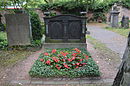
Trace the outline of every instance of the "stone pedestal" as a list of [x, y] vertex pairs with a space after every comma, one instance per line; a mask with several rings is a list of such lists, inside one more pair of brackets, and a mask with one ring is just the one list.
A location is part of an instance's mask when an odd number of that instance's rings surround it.
[[43, 47], [44, 49], [49, 48], [49, 49], [60, 48], [85, 48], [86, 49], [87, 48], [87, 44], [85, 43], [43, 43]]
[[116, 11], [112, 11], [111, 14], [111, 27], [117, 27], [115, 28], [119, 27], [118, 22], [118, 16], [120, 12]]

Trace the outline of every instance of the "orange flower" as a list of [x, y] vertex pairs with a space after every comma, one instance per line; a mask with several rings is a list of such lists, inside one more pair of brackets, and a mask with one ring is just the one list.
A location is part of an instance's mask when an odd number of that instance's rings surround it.
[[77, 48], [74, 49], [74, 50], [79, 53], [82, 52]]
[[60, 52], [63, 56], [65, 56], [69, 53]]

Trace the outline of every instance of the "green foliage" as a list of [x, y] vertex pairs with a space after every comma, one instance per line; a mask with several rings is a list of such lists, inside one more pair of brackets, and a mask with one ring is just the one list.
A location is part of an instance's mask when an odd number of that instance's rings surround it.
[[34, 41], [37, 40], [41, 40], [43, 33], [43, 31], [40, 20], [38, 16], [39, 15], [34, 12], [32, 10], [30, 13], [31, 26], [32, 30], [32, 36]]
[[122, 0], [122, 5], [127, 8], [130, 9], [130, 0]]
[[94, 12], [93, 17], [94, 21], [103, 20], [101, 21], [106, 22], [106, 15], [105, 17], [104, 13], [100, 12]]
[[7, 40], [6, 33], [4, 32], [0, 32], [0, 49], [3, 49], [7, 48], [8, 45]]
[[[81, 77], [92, 76], [90, 77], [96, 76], [100, 76], [99, 68], [93, 59], [90, 55], [88, 51], [86, 49], [82, 48], [80, 48], [81, 52], [84, 54], [88, 55], [90, 57], [87, 60], [86, 64], [87, 62], [87, 64], [81, 67], [75, 68], [65, 68], [63, 67], [59, 70], [53, 67], [53, 65], [48, 65], [42, 61], [40, 60], [42, 59], [46, 58], [45, 57], [49, 59], [51, 57], [47, 56], [43, 56], [43, 52], [40, 56], [33, 65], [33, 66], [29, 72], [29, 75], [33, 77], [72, 77], [70, 78], [77, 77]], [[73, 48], [59, 48], [55, 50], [60, 51], [65, 51], [63, 52], [69, 51], [67, 52], [72, 51]], [[51, 53], [52, 51], [51, 49], [47, 49], [47, 51], [45, 52]], [[66, 61], [65, 64], [68, 64], [69, 67], [73, 66], [69, 64], [72, 64], [67, 62], [69, 61]], [[61, 61], [58, 64], [58, 65], [63, 66], [60, 63]], [[81, 54], [81, 57], [79, 58], [84, 58]], [[55, 63], [53, 64], [57, 64], [58, 63]], [[53, 61], [54, 60], [50, 61], [53, 62]], [[68, 58], [70, 58], [69, 56]]]

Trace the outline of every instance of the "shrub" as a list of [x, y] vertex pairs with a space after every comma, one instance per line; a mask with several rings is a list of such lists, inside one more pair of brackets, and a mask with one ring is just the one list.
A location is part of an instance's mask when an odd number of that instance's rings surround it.
[[41, 40], [43, 34], [43, 30], [41, 24], [38, 14], [36, 14], [36, 13], [32, 11], [28, 13], [30, 13], [31, 26], [32, 30], [32, 36], [34, 41], [37, 40]]
[[78, 77], [95, 76], [100, 76], [99, 68], [87, 50], [82, 48], [78, 49], [79, 48], [59, 48], [57, 49], [47, 49], [47, 51], [41, 54], [34, 64], [30, 71], [29, 72], [30, 76], [35, 77]]

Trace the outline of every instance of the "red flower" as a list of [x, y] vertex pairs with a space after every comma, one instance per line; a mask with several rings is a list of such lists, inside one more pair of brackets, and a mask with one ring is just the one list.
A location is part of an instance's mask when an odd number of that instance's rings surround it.
[[59, 52], [63, 55], [61, 56], [65, 56], [69, 53]]
[[59, 70], [60, 70], [61, 66], [56, 65], [55, 67]]
[[46, 56], [50, 55], [48, 53], [44, 53], [45, 57]]
[[45, 61], [43, 60], [45, 59], [40, 59], [41, 62]]
[[65, 59], [62, 59], [63, 62], [65, 62]]
[[90, 56], [86, 56], [86, 59], [90, 58], [88, 57]]
[[63, 64], [65, 68], [71, 68], [69, 67], [68, 66], [68, 65], [64, 63]]
[[67, 60], [70, 62], [73, 60], [69, 59]]
[[80, 65], [80, 63], [76, 63], [76, 65]]
[[76, 57], [77, 55], [77, 53], [73, 53], [72, 56]]
[[49, 59], [48, 61], [47, 59], [46, 64], [50, 65], [50, 63], [51, 63]]
[[83, 61], [83, 59], [78, 60], [81, 61]]
[[55, 57], [52, 57], [52, 58], [55, 62], [59, 62], [60, 60]]
[[76, 57], [72, 57], [72, 60], [75, 60]]
[[52, 53], [56, 53], [56, 49], [54, 49], [53, 48]]
[[88, 63], [82, 63], [82, 65], [86, 65]]
[[77, 68], [78, 68], [78, 66], [74, 67]]

